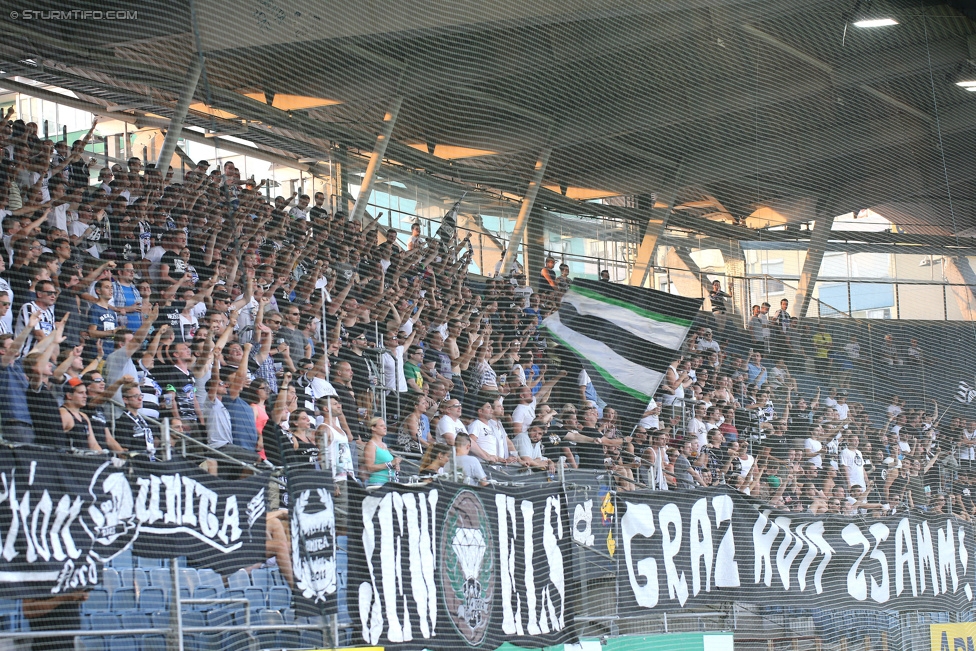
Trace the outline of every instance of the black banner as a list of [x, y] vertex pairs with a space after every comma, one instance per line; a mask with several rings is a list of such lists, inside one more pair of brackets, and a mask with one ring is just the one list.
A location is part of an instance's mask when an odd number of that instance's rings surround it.
[[349, 594], [353, 609], [354, 643], [390, 647], [422, 645], [428, 649], [495, 648], [506, 642], [525, 647], [543, 647], [575, 640], [575, 595], [570, 548], [572, 535], [563, 494], [552, 484], [514, 488], [484, 489], [441, 483], [419, 489], [389, 484], [363, 497], [361, 517], [353, 516], [350, 529]]
[[877, 519], [838, 516], [818, 517], [803, 513], [778, 512], [734, 491], [713, 490], [620, 493], [616, 500], [619, 615], [635, 615], [652, 610], [676, 610], [718, 602], [739, 601], [782, 604], [786, 606], [900, 610], [957, 611], [968, 608], [972, 600], [976, 559], [972, 525], [947, 515], [913, 513]]
[[311, 616], [335, 613], [337, 602], [336, 516], [333, 495], [333, 480], [328, 474], [318, 470], [306, 469], [288, 470], [288, 483], [290, 514], [291, 555], [295, 583], [294, 590], [294, 603], [297, 616]]
[[131, 480], [135, 503], [134, 514], [139, 529], [132, 548], [135, 555], [156, 558], [186, 556], [189, 566], [210, 568], [222, 574], [228, 574], [240, 568], [263, 562], [266, 557], [266, 491], [269, 475], [262, 474], [235, 481], [222, 480], [201, 470], [198, 466], [182, 460], [153, 462], [140, 458], [131, 462]]
[[265, 476], [234, 482], [220, 480], [185, 462], [137, 462], [123, 466], [105, 457], [77, 456], [30, 446], [0, 450], [0, 597], [15, 598], [37, 597], [98, 586], [103, 564], [131, 546], [137, 555], [167, 558], [186, 555], [190, 564], [226, 573], [265, 560]]

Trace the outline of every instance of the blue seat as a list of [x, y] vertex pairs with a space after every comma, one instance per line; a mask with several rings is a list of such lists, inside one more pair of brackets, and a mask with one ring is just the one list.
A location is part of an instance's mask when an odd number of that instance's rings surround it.
[[246, 570], [240, 569], [229, 576], [227, 582], [228, 589], [242, 590], [252, 586], [250, 577]]
[[244, 589], [244, 595], [251, 607], [252, 613], [266, 609], [267, 605], [265, 594], [265, 591], [260, 588], [255, 588], [253, 587]]
[[196, 589], [200, 584], [200, 578], [196, 568], [183, 568], [179, 570], [180, 586], [185, 587], [189, 590], [190, 594], [194, 593]]
[[292, 596], [290, 588], [282, 586], [274, 586], [269, 591], [267, 601], [269, 610], [279, 611], [283, 611], [291, 606]]
[[136, 637], [132, 636], [111, 636], [107, 638], [107, 651], [139, 651], [139, 645]]
[[[184, 645], [185, 651], [209, 651], [208, 641], [204, 633], [200, 632], [184, 632]], [[184, 628], [198, 627], [201, 628], [205, 626], [205, 618], [203, 613], [194, 611], [187, 611], [182, 614], [183, 624]]]
[[139, 608], [142, 612], [147, 613], [166, 610], [167, 606], [167, 594], [162, 588], [152, 587], [143, 589], [139, 597]]
[[[259, 626], [270, 626], [281, 627], [284, 623], [283, 617], [280, 613], [272, 611], [266, 611], [258, 613], [252, 617], [252, 623]], [[262, 630], [256, 631], [256, 637], [260, 648], [270, 648], [281, 647], [279, 635], [279, 630]]]
[[78, 651], [104, 651], [104, 641], [102, 637], [78, 637], [77, 640], [79, 644]]
[[122, 613], [121, 620], [123, 628], [128, 629], [148, 629], [153, 627], [151, 619], [148, 614], [136, 611]]
[[[168, 611], [155, 611], [157, 612], [148, 613], [147, 615], [151, 620], [153, 628], [168, 628], [171, 624], [172, 614]], [[184, 614], [184, 620], [185, 618], [185, 612]]]
[[137, 597], [135, 589], [130, 587], [125, 587], [117, 590], [111, 595], [111, 610], [117, 613], [129, 610], [137, 610]]
[[162, 559], [151, 558], [145, 557], [135, 557], [136, 563], [138, 567], [147, 569], [158, 568], [163, 567], [164, 563]]
[[300, 646], [303, 648], [322, 648], [324, 645], [323, 635], [321, 631], [304, 630], [300, 632]]
[[120, 576], [118, 570], [111, 568], [104, 568], [102, 575], [102, 587], [110, 594], [120, 587], [122, 587]]
[[290, 607], [280, 612], [282, 612], [286, 624], [295, 624], [295, 609]]
[[251, 571], [251, 581], [254, 587], [266, 590], [275, 584], [270, 569], [266, 568], [257, 568]]
[[111, 567], [118, 569], [132, 567], [134, 562], [133, 559], [133, 554], [131, 546], [126, 548], [109, 561]]
[[142, 568], [126, 568], [121, 570], [120, 575], [122, 586], [128, 588], [135, 588], [137, 592], [149, 585], [149, 581], [147, 571]]
[[198, 571], [199, 585], [204, 586], [209, 586], [220, 590], [224, 589], [225, 585], [220, 575], [211, 569], [201, 569]]
[[98, 589], [94, 589], [88, 592], [87, 600], [82, 604], [82, 612], [89, 613], [100, 611], [108, 611], [110, 607], [110, 594], [108, 590]]
[[22, 614], [21, 601], [13, 599], [0, 599], [0, 630], [9, 631], [16, 631], [25, 629], [25, 620]]
[[272, 579], [273, 585], [287, 585], [287, 582], [281, 574], [279, 568], [275, 567], [269, 568], [269, 571]]
[[91, 615], [91, 626], [92, 630], [112, 630], [120, 628], [119, 618], [116, 614], [110, 613], [95, 613]]
[[[215, 588], [210, 586], [199, 586], [194, 594], [194, 599], [215, 599], [222, 593]], [[194, 610], [204, 611], [211, 610], [217, 606], [213, 604], [194, 604]]]
[[167, 651], [166, 637], [162, 635], [141, 635], [138, 640], [141, 651]]
[[151, 568], [149, 572], [150, 585], [157, 588], [161, 588], [168, 594], [172, 591], [172, 576], [170, 568]]

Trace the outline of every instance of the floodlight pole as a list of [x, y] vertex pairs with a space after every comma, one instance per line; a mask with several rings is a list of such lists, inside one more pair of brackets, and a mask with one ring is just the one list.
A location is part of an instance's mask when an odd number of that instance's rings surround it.
[[402, 97], [397, 97], [385, 114], [382, 130], [377, 138], [374, 150], [370, 156], [354, 208], [350, 217], [351, 222], [361, 222], [371, 194], [372, 188], [394, 128], [403, 101]]
[[192, 59], [185, 78], [184, 85], [177, 103], [158, 158], [156, 163], [156, 167], [164, 178], [168, 169], [170, 161], [175, 151], [177, 143], [181, 136], [184, 121], [191, 102], [203, 68], [203, 59], [199, 55]]
[[517, 250], [524, 236], [532, 209], [539, 189], [542, 183], [552, 149], [547, 147], [541, 153], [535, 165], [533, 177], [526, 190], [510, 241], [504, 255], [499, 272], [503, 277], [514, 262]]

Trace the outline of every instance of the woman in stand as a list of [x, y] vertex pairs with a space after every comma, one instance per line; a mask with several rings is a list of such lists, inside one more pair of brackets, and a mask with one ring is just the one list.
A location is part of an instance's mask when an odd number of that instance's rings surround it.
[[445, 474], [447, 465], [451, 459], [451, 447], [442, 443], [435, 443], [428, 447], [420, 464], [419, 471], [422, 480], [429, 480], [441, 475]]
[[369, 422], [371, 436], [364, 449], [361, 471], [368, 476], [367, 484], [371, 486], [378, 486], [394, 480], [399, 469], [400, 459], [392, 454], [383, 440], [387, 432], [386, 422], [381, 418], [372, 418]]
[[289, 428], [286, 434], [291, 440], [291, 450], [286, 449], [282, 452], [288, 466], [297, 466], [303, 464], [317, 466], [319, 462], [320, 452], [317, 442], [316, 431], [313, 427], [314, 421], [311, 415], [304, 409], [297, 409], [289, 414]]
[[403, 401], [403, 409], [401, 413], [405, 414], [397, 439], [397, 448], [406, 453], [420, 453], [429, 448], [432, 442], [430, 435], [430, 421], [425, 412], [430, 407], [427, 396], [421, 394], [405, 394]]
[[64, 402], [60, 411], [65, 440], [68, 447], [79, 449], [88, 449], [96, 451], [102, 451], [97, 442], [88, 416], [82, 411], [87, 402], [87, 387], [80, 378], [71, 378], [64, 387]]

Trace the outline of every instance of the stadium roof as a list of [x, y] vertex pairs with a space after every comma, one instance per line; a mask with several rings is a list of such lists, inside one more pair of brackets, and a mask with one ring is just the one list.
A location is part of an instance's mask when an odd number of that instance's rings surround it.
[[[404, 99], [386, 157], [413, 169], [521, 195], [542, 148], [553, 147], [539, 201], [576, 210], [574, 197], [626, 194], [671, 196], [692, 216], [741, 221], [763, 206], [793, 221], [869, 207], [892, 214], [906, 232], [948, 235], [972, 229], [976, 181], [976, 93], [955, 84], [976, 73], [976, 29], [960, 3], [796, 0], [588, 0], [400, 0], [396, 2], [348, 3], [280, 0], [106, 1], [98, 9], [137, 11], [129, 20], [6, 18], [0, 52], [2, 76], [18, 76], [72, 90], [82, 99], [138, 116], [170, 117], [192, 59], [202, 53], [207, 63], [193, 101], [222, 113], [192, 112], [187, 124], [236, 135], [270, 151], [304, 160], [326, 160], [331, 142], [369, 152], [385, 112], [396, 96]], [[853, 26], [857, 19], [893, 17], [898, 25], [868, 29]], [[31, 4], [34, 11], [61, 10], [61, 3], [43, 0]]]

